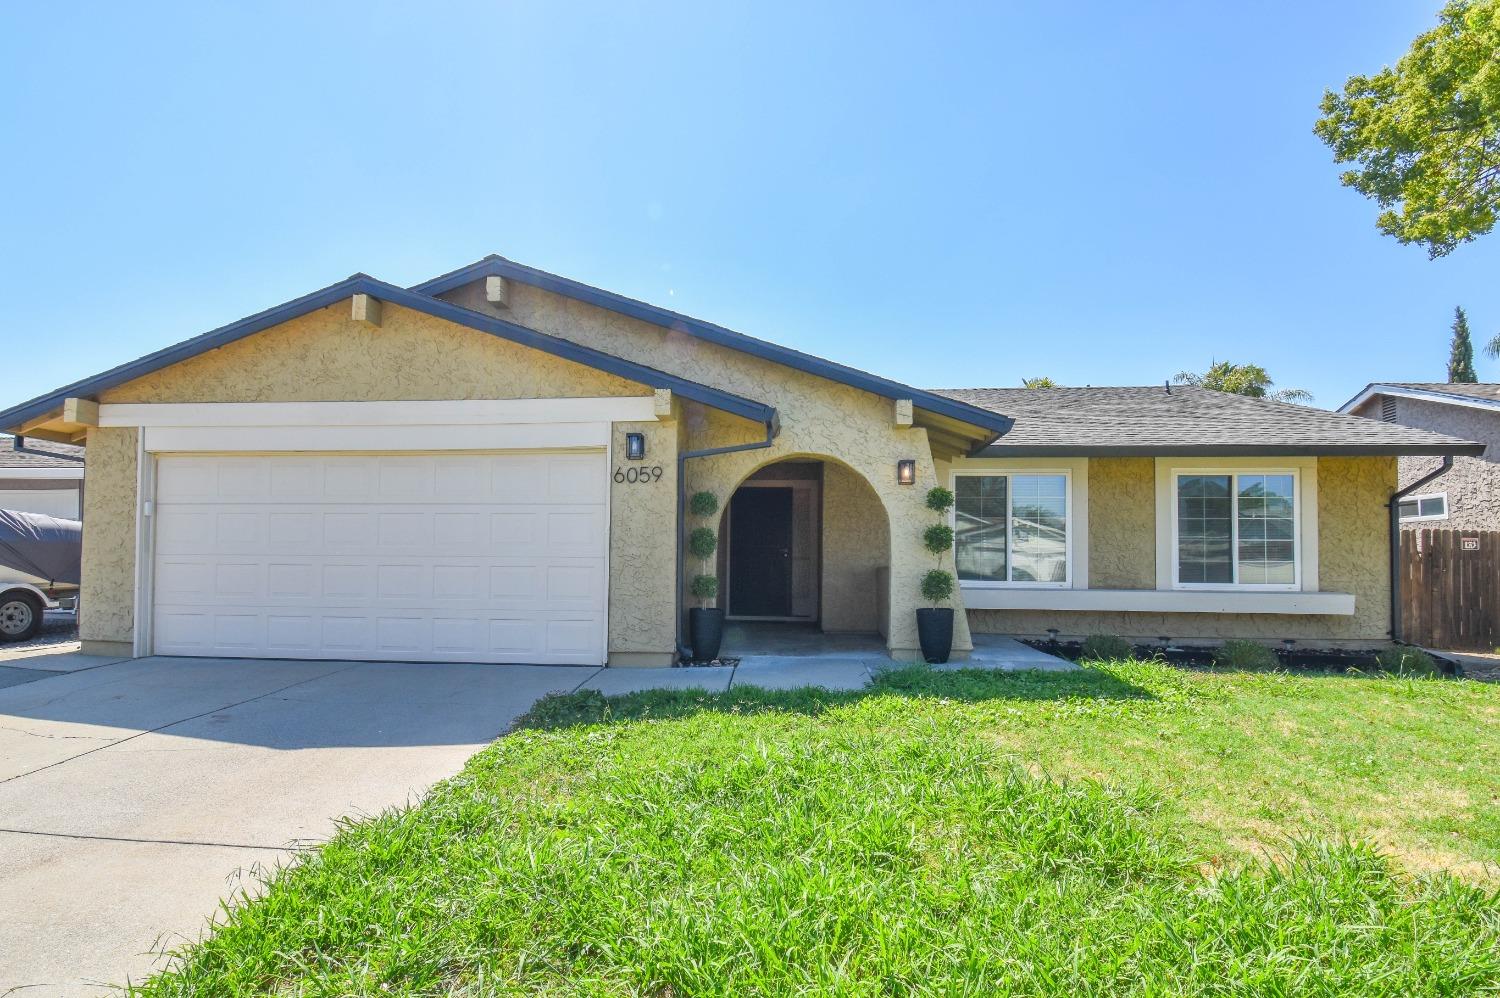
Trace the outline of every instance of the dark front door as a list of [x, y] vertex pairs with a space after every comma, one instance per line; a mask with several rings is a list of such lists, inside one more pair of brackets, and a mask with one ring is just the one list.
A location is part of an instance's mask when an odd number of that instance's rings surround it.
[[729, 615], [756, 617], [788, 617], [792, 611], [792, 523], [793, 493], [791, 488], [751, 487], [739, 489], [731, 499], [729, 557], [730, 589]]

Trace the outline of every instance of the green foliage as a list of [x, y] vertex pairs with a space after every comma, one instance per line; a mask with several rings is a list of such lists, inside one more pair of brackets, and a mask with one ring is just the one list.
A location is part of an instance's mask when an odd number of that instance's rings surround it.
[[941, 603], [951, 598], [955, 588], [955, 580], [953, 574], [941, 569], [931, 569], [924, 575], [921, 584], [921, 593], [924, 598], [935, 604]]
[[1398, 645], [1384, 649], [1376, 655], [1377, 666], [1381, 671], [1400, 676], [1438, 676], [1442, 674], [1435, 659], [1424, 651], [1418, 648]]
[[1256, 398], [1264, 398], [1274, 401], [1299, 403], [1313, 401], [1312, 393], [1300, 389], [1285, 389], [1277, 391], [1270, 391], [1274, 383], [1264, 368], [1253, 364], [1238, 364], [1214, 361], [1205, 373], [1183, 371], [1174, 376], [1173, 382]]
[[940, 486], [936, 486], [928, 491], [925, 502], [928, 509], [940, 513], [946, 513], [954, 504], [954, 494], [949, 490]]
[[701, 491], [693, 494], [689, 500], [689, 511], [693, 516], [704, 517], [715, 515], [719, 508], [719, 503], [716, 495], [708, 491]]
[[716, 533], [713, 529], [706, 527], [698, 527], [691, 531], [688, 540], [688, 548], [695, 557], [705, 561], [714, 555], [718, 542]]
[[941, 555], [952, 548], [954, 540], [954, 530], [946, 524], [935, 524], [930, 526], [924, 531], [923, 538], [924, 545], [928, 551], [936, 555]]
[[1478, 379], [1473, 364], [1473, 349], [1466, 314], [1461, 307], [1456, 307], [1452, 327], [1452, 336], [1448, 366], [1448, 383], [1476, 383]]
[[1246, 671], [1271, 671], [1280, 668], [1280, 661], [1270, 648], [1249, 640], [1235, 639], [1224, 642], [1214, 653], [1215, 664], [1221, 667]]
[[129, 989], [134, 996], [369, 995], [768, 995], [1293, 996], [1485, 995], [1500, 976], [1500, 903], [1492, 880], [1497, 847], [1492, 758], [1500, 757], [1500, 687], [1368, 677], [1186, 672], [1144, 662], [1056, 673], [917, 669], [882, 671], [865, 690], [670, 689], [607, 697], [594, 690], [550, 697], [415, 804], [344, 823], [333, 838], [253, 883], [164, 973]]
[[692, 579], [690, 585], [690, 592], [695, 598], [706, 601], [711, 601], [717, 597], [719, 586], [717, 577], [713, 575], [699, 574]]
[[1134, 650], [1132, 644], [1124, 638], [1116, 635], [1097, 634], [1087, 637], [1082, 646], [1080, 660], [1106, 662], [1130, 660], [1133, 656]]
[[1500, 39], [1500, 0], [1452, 0], [1440, 11], [1438, 27], [1418, 37], [1406, 56], [1372, 76], [1356, 75], [1347, 80], [1342, 93], [1326, 92], [1314, 131], [1333, 151], [1335, 162], [1355, 165], [1341, 175], [1341, 182], [1374, 201], [1383, 210], [1376, 221], [1381, 231], [1404, 243], [1424, 245], [1434, 259], [1493, 229], [1500, 206]]
[[1051, 388], [1062, 387], [1050, 377], [1044, 376], [1038, 377], [1024, 378], [1021, 383], [1023, 388]]

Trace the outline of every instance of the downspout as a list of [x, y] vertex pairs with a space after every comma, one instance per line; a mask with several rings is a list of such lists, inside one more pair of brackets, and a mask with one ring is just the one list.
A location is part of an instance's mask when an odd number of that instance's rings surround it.
[[675, 620], [675, 647], [679, 659], [686, 660], [690, 655], [683, 639], [683, 573], [684, 519], [686, 511], [686, 463], [688, 459], [769, 448], [779, 433], [779, 415], [773, 410], [765, 425], [766, 435], [764, 440], [745, 444], [685, 451], [679, 452], [677, 470], [677, 503], [674, 616]]
[[1399, 507], [1401, 500], [1445, 473], [1452, 468], [1454, 460], [1452, 454], [1444, 456], [1438, 468], [1409, 485], [1396, 491], [1388, 503], [1390, 538], [1390, 601], [1391, 637], [1393, 642], [1401, 642], [1401, 593], [1400, 589], [1401, 567], [1401, 532], [1399, 514]]

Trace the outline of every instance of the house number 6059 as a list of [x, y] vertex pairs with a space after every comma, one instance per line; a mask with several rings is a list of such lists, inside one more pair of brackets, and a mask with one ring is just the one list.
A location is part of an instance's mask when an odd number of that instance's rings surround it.
[[663, 468], [659, 465], [647, 467], [616, 468], [613, 475], [614, 482], [631, 484], [652, 483], [660, 481], [663, 475]]

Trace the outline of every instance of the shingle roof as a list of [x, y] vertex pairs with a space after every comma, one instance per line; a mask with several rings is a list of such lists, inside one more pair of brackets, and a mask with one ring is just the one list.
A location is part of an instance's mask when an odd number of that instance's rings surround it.
[[1454, 395], [1500, 401], [1500, 383], [1410, 383], [1385, 382], [1376, 383], [1375, 387], [1385, 386], [1414, 389]]
[[1360, 408], [1377, 396], [1394, 396], [1414, 398], [1424, 401], [1488, 410], [1500, 410], [1500, 384], [1492, 383], [1469, 384], [1376, 382], [1368, 385], [1355, 396], [1339, 408], [1338, 412], [1349, 413]]
[[84, 447], [25, 437], [23, 449], [15, 449], [15, 437], [0, 436], [0, 468], [44, 468], [48, 467], [71, 468], [81, 468], [84, 460]]
[[1479, 454], [1483, 445], [1432, 432], [1309, 407], [1252, 398], [1193, 386], [939, 389], [938, 393], [1011, 416], [1015, 424], [982, 453], [986, 456], [1074, 455], [1269, 454]]

